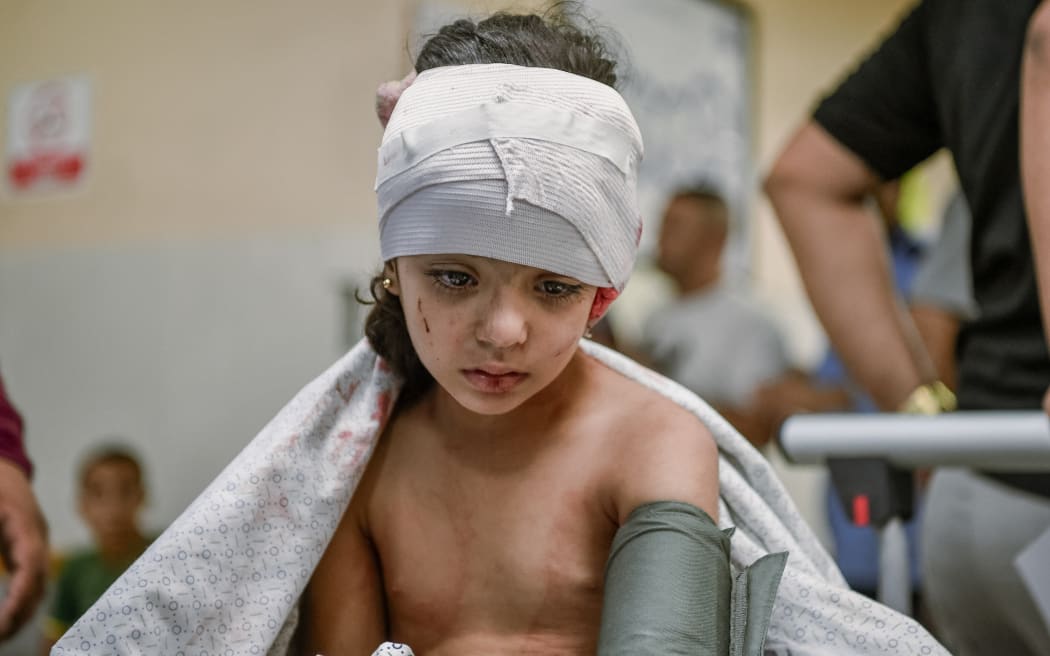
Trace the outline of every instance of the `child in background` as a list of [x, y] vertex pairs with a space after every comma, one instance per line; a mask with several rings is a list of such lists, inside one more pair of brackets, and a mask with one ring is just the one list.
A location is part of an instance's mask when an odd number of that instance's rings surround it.
[[126, 447], [114, 445], [95, 450], [82, 460], [79, 476], [78, 511], [92, 534], [94, 546], [72, 553], [58, 573], [54, 596], [45, 628], [45, 654], [62, 634], [91, 606], [145, 549], [149, 543], [140, 528], [140, 515], [145, 499], [145, 486], [141, 465], [136, 456]]

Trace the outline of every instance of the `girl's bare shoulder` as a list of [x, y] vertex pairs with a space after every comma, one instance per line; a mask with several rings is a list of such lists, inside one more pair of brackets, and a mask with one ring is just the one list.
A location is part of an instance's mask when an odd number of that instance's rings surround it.
[[615, 424], [627, 428], [628, 435], [637, 435], [639, 429], [645, 429], [646, 433], [670, 433], [674, 435], [689, 435], [713, 440], [710, 431], [699, 417], [663, 394], [648, 387], [638, 381], [624, 375], [591, 358], [591, 378], [594, 382], [594, 398], [596, 402]]
[[595, 361], [597, 388], [596, 402], [601, 409], [605, 438], [608, 442], [610, 476], [615, 480], [614, 501], [621, 520], [637, 506], [653, 501], [669, 500], [693, 503], [716, 517], [718, 489], [718, 448], [711, 431], [697, 416], [663, 395]]

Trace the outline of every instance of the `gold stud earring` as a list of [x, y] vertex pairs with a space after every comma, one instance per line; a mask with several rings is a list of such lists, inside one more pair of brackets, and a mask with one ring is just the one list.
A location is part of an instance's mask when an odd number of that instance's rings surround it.
[[389, 290], [392, 284], [392, 280], [389, 278], [384, 278], [381, 283], [383, 288], [386, 290]]

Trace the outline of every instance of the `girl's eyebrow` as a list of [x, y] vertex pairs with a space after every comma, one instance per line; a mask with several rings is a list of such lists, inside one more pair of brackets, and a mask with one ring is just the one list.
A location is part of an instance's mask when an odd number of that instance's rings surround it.
[[579, 280], [570, 276], [547, 271], [543, 271], [538, 276], [538, 277], [550, 279], [556, 279], [561, 282], [568, 284], [580, 285], [582, 286], [587, 284]]
[[436, 258], [424, 262], [425, 265], [430, 267], [437, 266], [460, 266], [474, 269], [477, 268], [474, 263], [465, 260], [436, 257]]
[[421, 260], [428, 263], [453, 262], [460, 262], [470, 257], [464, 254], [429, 254], [420, 256]]

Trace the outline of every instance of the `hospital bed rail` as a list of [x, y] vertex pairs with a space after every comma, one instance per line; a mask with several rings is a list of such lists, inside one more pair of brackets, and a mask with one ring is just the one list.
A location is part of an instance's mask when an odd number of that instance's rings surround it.
[[903, 523], [912, 513], [912, 470], [938, 466], [970, 467], [999, 472], [1050, 472], [1050, 418], [1042, 411], [962, 411], [931, 416], [890, 413], [814, 413], [789, 416], [780, 429], [778, 443], [787, 460], [795, 464], [828, 464], [836, 490], [855, 523], [872, 525], [879, 533], [879, 601], [906, 614], [912, 614], [907, 549]]

